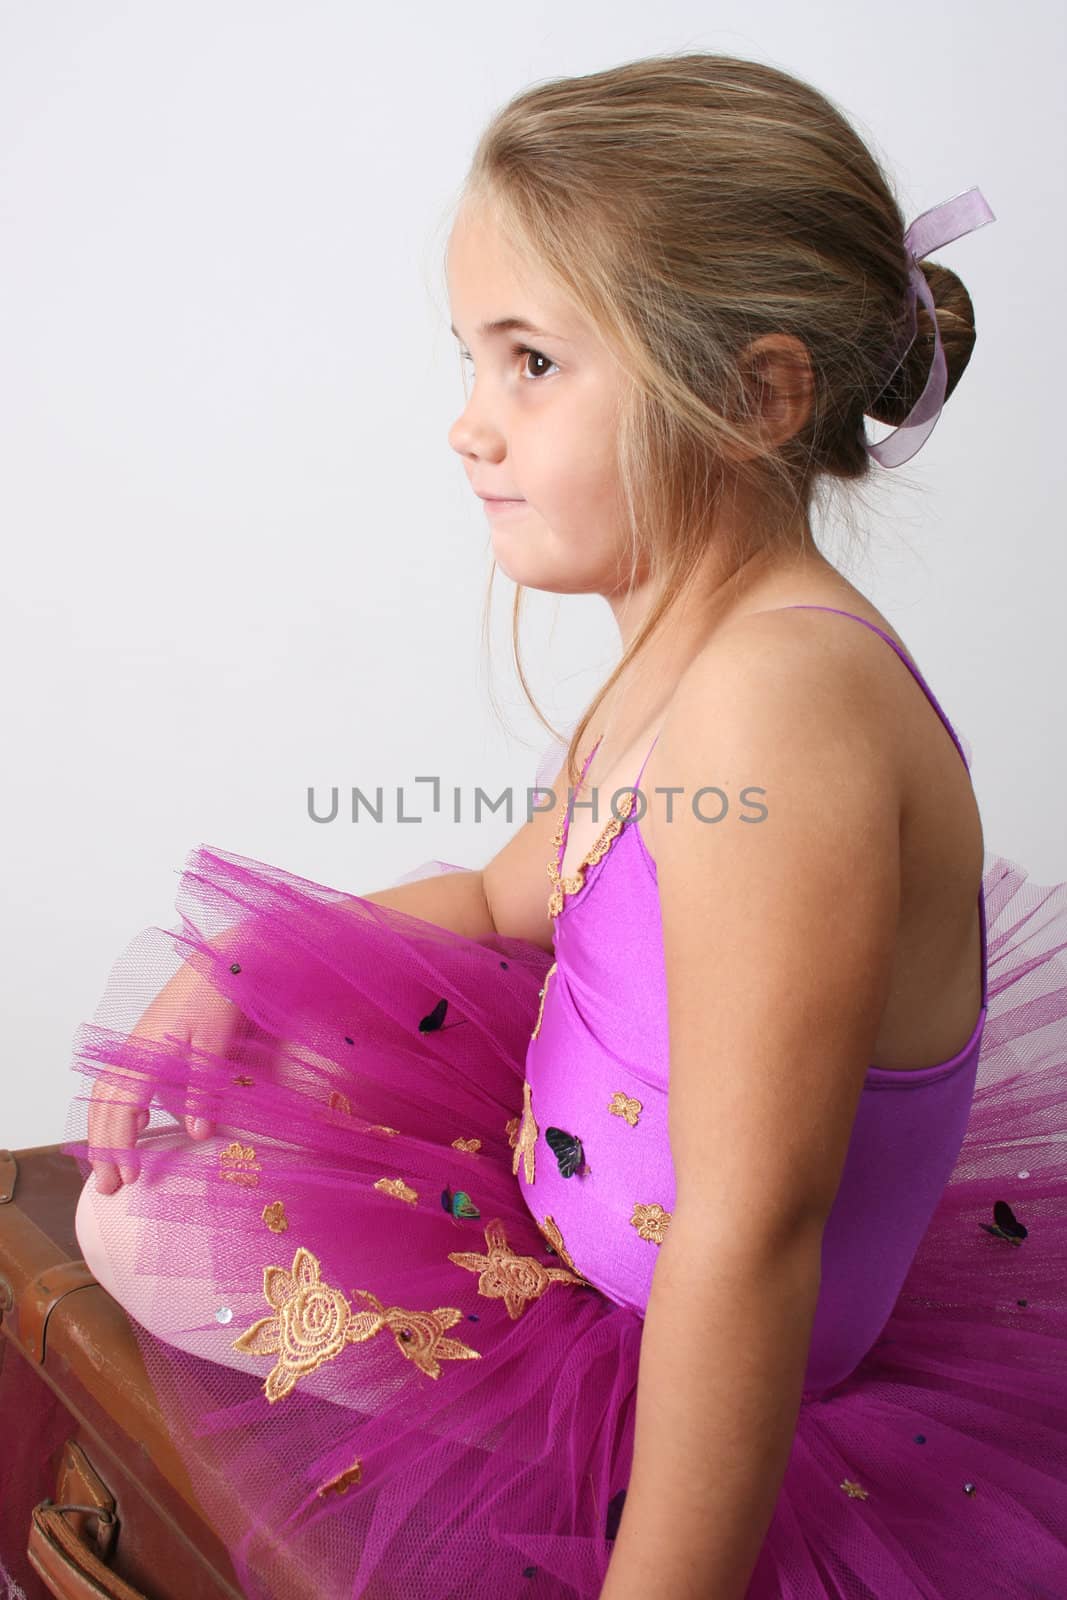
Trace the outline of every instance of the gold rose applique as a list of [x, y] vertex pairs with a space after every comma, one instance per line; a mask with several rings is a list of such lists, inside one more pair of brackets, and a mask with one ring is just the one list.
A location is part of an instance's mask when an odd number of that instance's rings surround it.
[[476, 1137], [464, 1138], [462, 1137], [452, 1141], [452, 1148], [470, 1153], [478, 1153], [481, 1146], [481, 1139]]
[[558, 962], [553, 962], [546, 972], [543, 984], [539, 991], [539, 1006], [535, 1025], [530, 1037], [534, 1039], [538, 1036], [541, 1026], [546, 996], [551, 976], [557, 971]]
[[262, 1218], [271, 1231], [278, 1232], [286, 1231], [289, 1226], [288, 1220], [285, 1214], [284, 1203], [281, 1199], [265, 1205], [261, 1214]]
[[514, 1253], [507, 1242], [502, 1220], [494, 1219], [486, 1225], [484, 1233], [489, 1252], [485, 1255], [474, 1252], [450, 1252], [448, 1259], [460, 1266], [479, 1273], [478, 1290], [482, 1296], [503, 1299], [510, 1317], [514, 1320], [520, 1316], [527, 1302], [537, 1300], [552, 1282], [567, 1282], [581, 1285], [583, 1281], [574, 1273], [558, 1267], [545, 1267], [534, 1256], [520, 1256]]
[[264, 1294], [275, 1313], [256, 1322], [233, 1342], [233, 1348], [256, 1355], [276, 1355], [278, 1360], [264, 1382], [264, 1393], [271, 1404], [287, 1396], [301, 1377], [340, 1354], [348, 1343], [364, 1342], [388, 1326], [401, 1352], [431, 1378], [440, 1376], [440, 1359], [481, 1359], [481, 1353], [455, 1339], [444, 1337], [445, 1330], [463, 1317], [462, 1310], [445, 1306], [431, 1311], [410, 1311], [398, 1306], [387, 1307], [369, 1290], [354, 1290], [375, 1309], [355, 1312], [342, 1292], [322, 1282], [320, 1261], [305, 1247], [297, 1248], [291, 1269], [271, 1265], [264, 1269]]
[[622, 1117], [632, 1127], [637, 1125], [640, 1113], [643, 1108], [642, 1102], [622, 1091], [616, 1091], [607, 1107], [610, 1113]]
[[239, 1141], [233, 1141], [218, 1153], [219, 1175], [223, 1180], [246, 1186], [258, 1186], [260, 1169], [253, 1146], [242, 1146]]
[[857, 1482], [849, 1480], [843, 1480], [840, 1485], [846, 1492], [850, 1498], [859, 1498], [864, 1499], [868, 1498], [868, 1491]]
[[635, 1203], [630, 1221], [642, 1238], [658, 1244], [663, 1243], [672, 1218], [672, 1213], [665, 1210], [659, 1203]]
[[526, 1183], [531, 1186], [535, 1180], [535, 1146], [538, 1134], [538, 1128], [532, 1111], [531, 1088], [528, 1082], [524, 1081], [523, 1088], [523, 1110], [520, 1122], [519, 1134], [514, 1149], [512, 1175], [518, 1175], [520, 1161], [524, 1162], [524, 1172]]
[[376, 1181], [373, 1187], [377, 1190], [391, 1194], [395, 1197], [413, 1205], [417, 1203], [418, 1196], [417, 1191], [400, 1178], [382, 1178]]

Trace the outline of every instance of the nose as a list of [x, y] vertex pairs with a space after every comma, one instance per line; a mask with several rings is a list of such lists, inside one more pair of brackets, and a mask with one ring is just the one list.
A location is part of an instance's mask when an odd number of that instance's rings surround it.
[[500, 462], [505, 454], [505, 444], [499, 429], [495, 427], [478, 411], [473, 391], [459, 416], [448, 431], [448, 443], [461, 456]]

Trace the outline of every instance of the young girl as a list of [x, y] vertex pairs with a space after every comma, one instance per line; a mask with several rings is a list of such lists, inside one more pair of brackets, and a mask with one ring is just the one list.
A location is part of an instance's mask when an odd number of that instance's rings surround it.
[[[431, 861], [394, 887], [360, 897], [206, 845], [189, 855], [178, 890], [179, 928], [146, 930], [116, 966], [96, 1018], [78, 1033], [76, 1065], [89, 1081], [67, 1132], [87, 1176], [76, 1224], [87, 1261], [136, 1319], [149, 1376], [247, 1596], [438, 1600], [470, 1596], [646, 1600], [960, 1600], [1067, 1595], [1067, 885], [1037, 889], [1013, 863], [986, 853], [965, 751], [899, 634], [814, 546], [819, 493], [913, 457], [966, 366], [975, 338], [970, 299], [956, 274], [921, 257], [993, 218], [977, 189], [925, 214], [907, 231], [884, 174], [837, 108], [811, 87], [761, 63], [685, 54], [534, 86], [498, 113], [479, 143], [448, 245], [449, 304], [475, 382], [449, 438], [488, 516], [495, 559], [521, 588], [603, 595], [616, 617], [624, 654], [569, 739], [542, 761], [535, 813], [481, 871]], [[899, 425], [880, 445], [866, 441], [864, 416]]]

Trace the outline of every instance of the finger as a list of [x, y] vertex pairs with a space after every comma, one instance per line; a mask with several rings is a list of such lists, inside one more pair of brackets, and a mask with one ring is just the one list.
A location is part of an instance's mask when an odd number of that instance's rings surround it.
[[95, 1161], [93, 1165], [96, 1191], [103, 1195], [113, 1194], [121, 1185], [121, 1179], [118, 1167], [113, 1162]]
[[87, 1154], [97, 1175], [97, 1186], [100, 1193], [113, 1194], [122, 1182], [134, 1182], [140, 1171], [140, 1161], [133, 1149], [136, 1141], [138, 1114], [133, 1107], [102, 1100], [90, 1108]]

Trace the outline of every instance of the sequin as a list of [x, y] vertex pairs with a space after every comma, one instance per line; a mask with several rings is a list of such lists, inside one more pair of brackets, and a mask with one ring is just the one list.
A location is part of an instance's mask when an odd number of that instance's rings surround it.
[[240, 964], [235, 962], [230, 965], [230, 970], [232, 974], [238, 974], [242, 971]]
[[924, 1444], [926, 1441], [926, 1436], [921, 1434], [914, 1435], [914, 1442], [921, 1444]]
[[417, 1203], [418, 1195], [416, 1190], [410, 1186], [401, 1177], [389, 1178], [383, 1177], [375, 1182], [373, 1186], [376, 1190], [387, 1193], [412, 1205]]
[[963, 1484], [963, 1492], [972, 1497], [976, 1491], [976, 1485], [970, 1481]]
[[352, 1484], [358, 1484], [362, 1478], [362, 1462], [357, 1459], [352, 1465], [319, 1487], [316, 1492], [317, 1496], [324, 1497], [332, 1491], [338, 1495], [346, 1493]]
[[283, 1232], [288, 1230], [289, 1223], [284, 1210], [284, 1202], [279, 1199], [264, 1206], [261, 1216], [269, 1229], [274, 1232]]
[[548, 914], [551, 919], [557, 917], [562, 909], [565, 897], [578, 893], [583, 886], [586, 870], [604, 857], [619, 833], [635, 802], [635, 792], [631, 789], [623, 795], [616, 812], [608, 822], [587, 854], [578, 865], [573, 875], [561, 876], [559, 858], [564, 843], [563, 832], [567, 809], [567, 799], [561, 805], [557, 827], [552, 840], [554, 855], [547, 868], [548, 875], [554, 886], [548, 902]]
[[861, 1487], [859, 1483], [849, 1480], [843, 1480], [839, 1486], [846, 1491], [850, 1498], [857, 1498], [864, 1499], [868, 1498], [868, 1491]]
[[[321, 1281], [321, 1263], [307, 1248], [298, 1247], [290, 1269], [271, 1264], [264, 1269], [263, 1294], [275, 1313], [254, 1323], [232, 1343], [234, 1349], [256, 1355], [276, 1355], [277, 1361], [264, 1382], [264, 1394], [272, 1405], [291, 1393], [299, 1379], [340, 1354], [348, 1343], [365, 1342], [385, 1327], [394, 1333], [397, 1348], [427, 1375], [437, 1379], [442, 1359], [481, 1359], [481, 1353], [443, 1334], [464, 1315], [458, 1308], [442, 1307], [423, 1312], [385, 1305], [369, 1290], [355, 1290], [372, 1308], [356, 1312], [341, 1291]], [[410, 1335], [408, 1342], [399, 1339], [400, 1328]]]
[[228, 1324], [232, 1319], [234, 1314], [232, 1308], [223, 1306], [219, 1308], [215, 1314], [216, 1320], [221, 1324]]
[[218, 1153], [220, 1179], [245, 1186], [258, 1186], [260, 1169], [253, 1146], [242, 1146], [239, 1141], [233, 1141]]
[[658, 1203], [635, 1203], [630, 1221], [642, 1238], [659, 1245], [663, 1243], [672, 1218], [672, 1213], [666, 1210]]
[[557, 971], [557, 963], [553, 962], [545, 974], [544, 984], [539, 991], [540, 1001], [535, 1025], [530, 1036], [532, 1040], [538, 1036], [542, 1022], [545, 1000], [550, 978]]
[[616, 1091], [608, 1105], [607, 1109], [612, 1114], [622, 1117], [632, 1128], [637, 1125], [640, 1113], [643, 1109], [643, 1103], [639, 1100], [628, 1095], [623, 1091]]
[[524, 1101], [518, 1137], [514, 1149], [512, 1173], [518, 1175], [520, 1160], [524, 1165], [524, 1174], [526, 1183], [531, 1186], [535, 1181], [535, 1147], [538, 1134], [538, 1129], [532, 1110], [531, 1087], [528, 1081], [524, 1081], [523, 1088]]
[[1017, 1173], [1018, 1178], [1022, 1179], [1026, 1179], [1030, 1177], [1030, 1171], [1025, 1169]]
[[538, 1299], [553, 1282], [582, 1284], [582, 1280], [575, 1274], [561, 1267], [546, 1267], [533, 1256], [518, 1256], [508, 1245], [502, 1221], [496, 1218], [486, 1225], [484, 1234], [489, 1251], [485, 1256], [474, 1252], [450, 1252], [448, 1259], [460, 1266], [479, 1273], [478, 1292], [488, 1298], [502, 1299], [513, 1321], [520, 1316], [528, 1302]]

